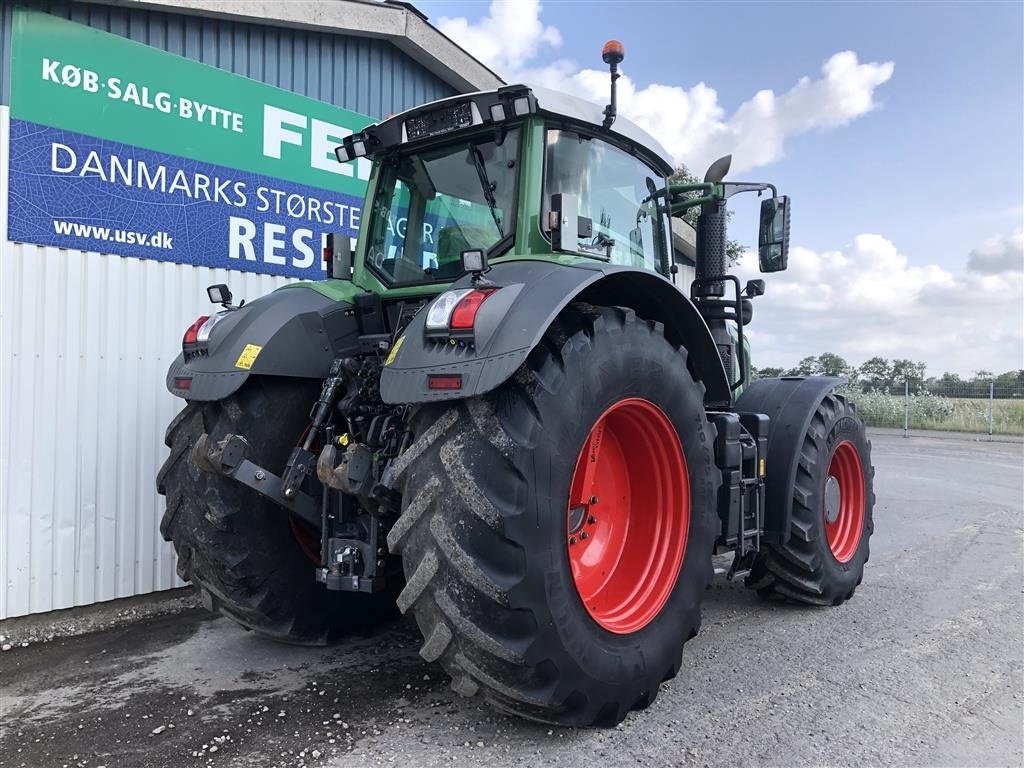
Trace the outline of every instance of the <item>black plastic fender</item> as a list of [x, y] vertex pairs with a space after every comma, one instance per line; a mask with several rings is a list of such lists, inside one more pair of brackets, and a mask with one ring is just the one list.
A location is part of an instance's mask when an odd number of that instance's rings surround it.
[[[358, 350], [358, 322], [352, 304], [335, 301], [309, 288], [295, 287], [278, 290], [227, 313], [212, 329], [206, 353], [186, 361], [180, 353], [167, 372], [167, 387], [172, 394], [189, 400], [210, 401], [222, 399], [236, 391], [250, 375], [271, 375], [319, 379], [325, 378], [335, 357], [355, 354]], [[176, 380], [191, 379], [188, 388], [177, 387]]]
[[741, 413], [749, 412], [766, 414], [770, 418], [766, 468], [766, 500], [763, 538], [768, 542], [782, 544], [789, 540], [794, 488], [800, 450], [812, 418], [823, 398], [847, 379], [836, 377], [786, 377], [758, 380], [752, 383], [737, 400], [735, 410]]
[[[652, 272], [621, 266], [603, 264], [570, 266], [544, 261], [523, 260], [497, 263], [486, 277], [500, 288], [479, 308], [472, 339], [431, 340], [424, 331], [429, 304], [408, 325], [384, 368], [381, 381], [381, 398], [388, 403], [417, 403], [473, 397], [496, 389], [520, 367], [557, 315], [572, 301], [585, 301], [599, 305], [632, 307], [643, 318], [663, 323], [668, 341], [686, 346], [694, 375], [706, 386], [705, 403], [721, 405], [731, 404], [731, 392], [723, 365], [707, 324], [687, 297], [668, 280]], [[429, 374], [462, 375], [462, 387], [456, 390], [430, 390], [426, 382]], [[471, 277], [465, 276], [451, 285], [452, 289], [473, 287]]]

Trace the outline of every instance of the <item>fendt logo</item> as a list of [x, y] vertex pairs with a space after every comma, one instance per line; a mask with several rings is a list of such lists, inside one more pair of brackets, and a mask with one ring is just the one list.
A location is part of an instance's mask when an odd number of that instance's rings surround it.
[[334, 151], [353, 131], [348, 128], [266, 104], [264, 108], [263, 155], [276, 159], [282, 159], [282, 150], [285, 144], [308, 148], [310, 167], [316, 169], [351, 177], [354, 173], [359, 180], [368, 181], [371, 165], [365, 158], [360, 158], [354, 163], [339, 163]]

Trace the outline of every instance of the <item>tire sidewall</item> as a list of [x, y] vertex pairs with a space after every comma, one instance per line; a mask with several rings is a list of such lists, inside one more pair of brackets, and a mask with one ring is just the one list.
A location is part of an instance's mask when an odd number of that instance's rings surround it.
[[[525, 555], [533, 561], [523, 584], [509, 596], [514, 600], [520, 595], [550, 632], [539, 654], [556, 658], [556, 663], [577, 665], [584, 675], [610, 685], [630, 685], [653, 674], [655, 684], [676, 665], [683, 644], [699, 627], [699, 602], [712, 570], [710, 556], [714, 534], [717, 467], [713, 463], [713, 439], [703, 408], [703, 390], [688, 373], [684, 355], [665, 340], [659, 329], [637, 319], [616, 329], [598, 319], [593, 337], [586, 344], [563, 347], [565, 381], [556, 394], [541, 392], [534, 399], [543, 427], [528, 464], [535, 472], [531, 485], [537, 489], [524, 522], [534, 530], [514, 532], [513, 539], [526, 535], [532, 544]], [[577, 459], [594, 424], [612, 404], [630, 397], [645, 399], [660, 407], [676, 429], [687, 464], [691, 499], [686, 549], [675, 586], [658, 615], [641, 629], [628, 635], [606, 631], [588, 613], [575, 587], [567, 554], [567, 508], [571, 482]]]

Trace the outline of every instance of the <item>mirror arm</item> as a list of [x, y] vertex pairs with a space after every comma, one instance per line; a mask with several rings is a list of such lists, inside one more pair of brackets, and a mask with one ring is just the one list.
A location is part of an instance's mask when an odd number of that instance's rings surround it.
[[739, 193], [755, 191], [760, 192], [769, 189], [771, 190], [773, 197], [778, 197], [777, 189], [773, 184], [767, 183], [735, 183], [729, 182], [722, 185], [724, 188], [724, 197], [727, 198]]

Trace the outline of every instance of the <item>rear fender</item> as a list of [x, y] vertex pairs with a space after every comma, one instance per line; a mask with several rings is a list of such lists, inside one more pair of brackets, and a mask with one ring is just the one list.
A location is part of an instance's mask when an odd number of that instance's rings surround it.
[[[181, 353], [171, 365], [167, 375], [167, 387], [172, 394], [190, 400], [206, 401], [219, 400], [233, 393], [252, 375], [284, 376], [301, 378], [322, 379], [326, 377], [333, 359], [358, 353], [358, 323], [352, 303], [331, 299], [316, 291], [302, 286], [278, 290], [228, 313], [213, 327], [205, 354], [186, 360]], [[177, 385], [187, 380], [190, 385], [186, 388]]]
[[786, 377], [774, 379], [761, 379], [753, 382], [738, 399], [735, 407], [735, 411], [766, 414], [770, 418], [766, 468], [766, 501], [763, 539], [772, 543], [783, 544], [789, 541], [794, 489], [797, 469], [803, 441], [815, 412], [825, 397], [847, 379], [836, 377]]
[[[473, 337], [446, 343], [428, 340], [425, 334], [426, 307], [411, 321], [382, 373], [381, 396], [388, 403], [416, 403], [467, 398], [490, 392], [507, 380], [523, 363], [559, 313], [572, 301], [633, 308], [642, 318], [663, 323], [668, 340], [686, 346], [695, 376], [706, 385], [705, 402], [722, 406], [731, 403], [731, 393], [722, 362], [707, 325], [690, 300], [671, 283], [657, 274], [631, 268], [605, 264], [569, 266], [542, 261], [512, 261], [496, 264], [487, 277], [501, 288], [483, 303], [477, 315]], [[426, 383], [429, 374], [462, 375], [462, 387], [457, 390], [429, 390]], [[450, 286], [454, 289], [472, 287], [471, 277], [465, 276]]]

